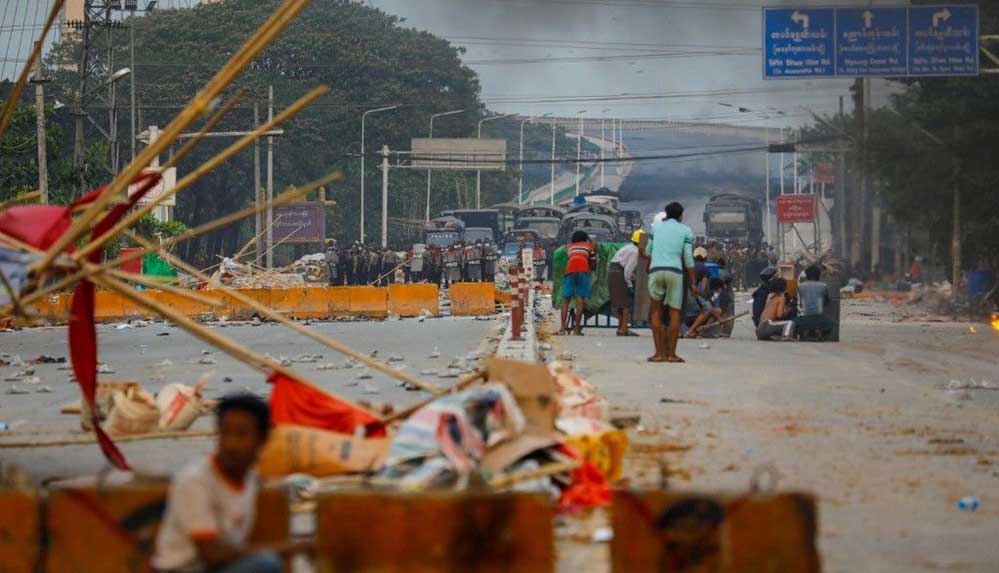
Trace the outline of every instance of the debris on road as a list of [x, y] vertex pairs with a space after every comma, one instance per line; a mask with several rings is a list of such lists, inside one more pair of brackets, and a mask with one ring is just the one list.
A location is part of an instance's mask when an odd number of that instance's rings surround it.
[[981, 503], [979, 498], [975, 496], [965, 496], [958, 501], [957, 505], [958, 509], [968, 512], [973, 512], [980, 508]]

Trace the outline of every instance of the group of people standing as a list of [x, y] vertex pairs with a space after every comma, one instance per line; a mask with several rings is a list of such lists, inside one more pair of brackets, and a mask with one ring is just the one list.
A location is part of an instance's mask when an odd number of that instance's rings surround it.
[[334, 241], [328, 243], [324, 256], [329, 273], [329, 286], [386, 286], [390, 284], [426, 282], [447, 285], [453, 282], [492, 282], [498, 269], [499, 251], [492, 242], [479, 240], [473, 243], [458, 242], [444, 249], [434, 246], [417, 245], [402, 253], [386, 248], [369, 246], [356, 242], [346, 248], [338, 246]]

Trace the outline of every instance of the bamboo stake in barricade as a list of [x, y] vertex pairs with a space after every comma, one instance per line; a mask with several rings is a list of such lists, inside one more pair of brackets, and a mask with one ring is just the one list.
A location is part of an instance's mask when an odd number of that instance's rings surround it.
[[0, 212], [10, 206], [30, 202], [40, 197], [41, 195], [40, 191], [36, 191], [15, 197], [3, 202], [0, 202]]
[[43, 274], [59, 254], [85, 234], [111, 201], [123, 192], [127, 187], [152, 160], [168, 148], [185, 129], [212, 107], [214, 101], [236, 78], [274, 39], [297, 15], [310, 0], [286, 0], [257, 31], [195, 96], [189, 105], [184, 109], [165, 127], [161, 136], [147, 147], [120, 173], [116, 176], [106, 190], [92, 202], [85, 212], [51, 246], [44, 257], [34, 268], [37, 274]]
[[[271, 208], [293, 201], [318, 188], [342, 178], [342, 173], [336, 172], [300, 188], [287, 191], [270, 202], [261, 203], [222, 217], [185, 232], [162, 243], [159, 248], [164, 249], [179, 243], [228, 225], [234, 222]], [[109, 261], [90, 269], [79, 270], [41, 289], [23, 297], [21, 304], [26, 305], [67, 287], [78, 280], [85, 279], [96, 273], [119, 266], [143, 256], [149, 252], [155, 252], [155, 249], [141, 249], [116, 260]], [[0, 317], [10, 315], [9, 308], [0, 309]]]
[[257, 353], [235, 341], [210, 330], [166, 305], [158, 302], [128, 286], [103, 274], [97, 274], [91, 280], [100, 286], [118, 293], [134, 303], [150, 309], [196, 337], [266, 375], [276, 372], [319, 390], [380, 420], [380, 415], [327, 390], [290, 369], [282, 366], [277, 361]]
[[217, 308], [222, 308], [226, 305], [220, 300], [203, 295], [196, 291], [180, 288], [151, 279], [144, 276], [112, 269], [105, 272], [120, 280], [133, 282], [141, 285], [147, 288], [159, 290], [187, 299], [195, 303]]
[[65, 0], [55, 0], [48, 15], [39, 37], [39, 41], [34, 42], [34, 46], [15, 85], [11, 91], [0, 115], [0, 139], [1, 141], [9, 126], [18, 102], [28, 81], [32, 69], [40, 56], [45, 39], [62, 9]]
[[[273, 119], [240, 139], [177, 182], [173, 189], [167, 190], [128, 215], [107, 231], [80, 249], [74, 256], [79, 259], [94, 251], [123, 230], [131, 226], [142, 217], [170, 198], [194, 184], [202, 177], [250, 145], [266, 133], [289, 119], [320, 97], [329, 92], [328, 86], [318, 86], [284, 110]], [[185, 149], [189, 149], [198, 137], [185, 144]]]
[[453, 385], [439, 393], [429, 398], [420, 401], [399, 411], [393, 413], [389, 415], [382, 420], [385, 425], [389, 424], [408, 417], [415, 412], [444, 395], [452, 394], [465, 389], [477, 381], [487, 379], [487, 372], [484, 370], [479, 370], [468, 375]]
[[[434, 385], [422, 381], [404, 372], [356, 351], [348, 346], [313, 329], [308, 328], [289, 318], [269, 307], [247, 296], [235, 289], [220, 285], [215, 290], [221, 291], [230, 297], [252, 308], [263, 316], [286, 326], [295, 332], [307, 337], [329, 348], [365, 364], [378, 371], [391, 377], [410, 384], [435, 395], [440, 395], [445, 391]], [[205, 274], [172, 255], [161, 250], [161, 254], [167, 261], [202, 281], [209, 280]], [[149, 240], [129, 232], [131, 238], [144, 246], [155, 248]]]

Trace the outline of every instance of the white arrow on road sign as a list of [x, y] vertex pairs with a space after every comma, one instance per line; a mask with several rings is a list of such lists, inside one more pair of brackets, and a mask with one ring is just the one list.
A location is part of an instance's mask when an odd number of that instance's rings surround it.
[[872, 26], [874, 15], [870, 10], [866, 10], [863, 14], [865, 24], [865, 28], [869, 29], [873, 27]]
[[946, 7], [940, 11], [933, 14], [932, 19], [932, 26], [935, 28], [939, 27], [941, 21], [945, 22], [949, 20], [951, 16], [951, 12]]
[[802, 25], [803, 29], [808, 29], [810, 24], [810, 17], [795, 10], [791, 17], [792, 22]]

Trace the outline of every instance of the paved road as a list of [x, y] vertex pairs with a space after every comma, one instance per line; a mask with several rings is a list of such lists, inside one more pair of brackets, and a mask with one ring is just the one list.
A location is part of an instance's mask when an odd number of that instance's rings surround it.
[[[230, 392], [248, 390], [263, 394], [268, 390], [262, 375], [225, 355], [213, 351], [214, 365], [198, 364], [207, 346], [179, 329], [160, 323], [142, 328], [118, 330], [112, 325], [99, 326], [100, 359], [115, 371], [100, 378], [139, 381], [153, 393], [171, 381], [192, 384], [202, 375], [209, 375], [208, 397], [217, 397]], [[475, 352], [499, 322], [459, 318], [373, 322], [314, 322], [311, 327], [334, 337], [367, 354], [376, 349], [385, 360], [393, 354], [406, 359], [400, 363], [410, 373], [444, 370], [453, 359]], [[258, 351], [292, 359], [307, 353], [321, 355], [338, 369], [320, 371], [314, 363], [293, 364], [293, 368], [329, 390], [351, 399], [405, 405], [427, 396], [422, 392], [408, 392], [384, 375], [371, 371], [372, 379], [358, 379], [362, 369], [343, 369], [344, 357], [273, 323], [255, 327], [247, 325], [213, 328]], [[0, 394], [0, 421], [14, 425], [12, 431], [0, 435], [0, 441], [39, 439], [48, 440], [80, 436], [78, 416], [59, 415], [60, 407], [79, 398], [77, 385], [69, 380], [70, 372], [52, 364], [35, 366], [36, 374], [53, 392], [22, 395]], [[104, 465], [95, 445], [0, 450], [0, 460], [20, 465], [37, 479], [95, 473]], [[124, 450], [136, 469], [162, 474], [210, 446], [208, 440], [189, 439], [184, 441], [150, 441], [124, 445]], [[65, 328], [46, 328], [0, 333], [0, 351], [28, 360], [40, 355], [67, 356]], [[34, 391], [39, 387], [6, 381], [0, 382], [0, 392], [6, 392], [12, 385]], [[442, 387], [454, 382], [431, 374], [419, 377]], [[0, 367], [0, 379], [14, 375], [21, 369]], [[195, 429], [210, 429], [211, 420], [206, 417], [197, 422]], [[427, 358], [438, 348], [441, 358]]]
[[[995, 367], [999, 337], [982, 324], [974, 335], [964, 323], [893, 323], [889, 306], [877, 303], [848, 302], [842, 344], [760, 343], [745, 322], [736, 326], [733, 340], [681, 341], [678, 353], [689, 361], [684, 365], [655, 365], [644, 362], [652, 350], [648, 330], [638, 339], [615, 338], [613, 331], [590, 329], [584, 337], [554, 338], [557, 345], [575, 354], [577, 363], [614, 405], [636, 408], [642, 412], [642, 430], [632, 433], [632, 440], [663, 445], [660, 451], [690, 450], [665, 454], [671, 469], [671, 486], [680, 489], [745, 491], [754, 469], [770, 463], [780, 472], [780, 489], [813, 491], [820, 499], [820, 547], [826, 572], [999, 571], [999, 423], [999, 390], [947, 391], [950, 380], [999, 383]], [[629, 474], [634, 483], [656, 483], [659, 473], [654, 459], [631, 456]], [[983, 504], [977, 513], [959, 512], [955, 503], [964, 495], [979, 495]]]

